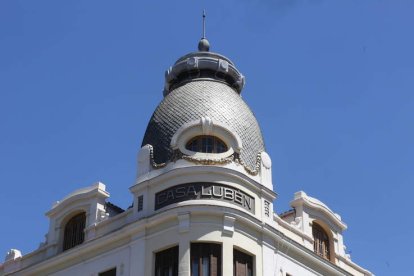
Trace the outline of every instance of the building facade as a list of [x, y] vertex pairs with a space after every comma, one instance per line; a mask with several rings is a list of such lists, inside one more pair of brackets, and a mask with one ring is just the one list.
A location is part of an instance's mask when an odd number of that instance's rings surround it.
[[258, 122], [240, 95], [244, 85], [244, 77], [227, 57], [209, 51], [209, 43], [204, 37], [199, 43], [199, 51], [182, 56], [166, 73], [164, 97], [149, 121], [138, 156], [137, 180], [130, 190], [134, 203], [126, 211], [109, 202], [109, 193], [101, 182], [74, 192], [58, 202], [46, 213], [50, 222], [45, 241], [34, 251], [23, 256], [18, 249], [10, 249], [0, 267], [0, 275], [50, 275], [57, 276], [76, 275], [105, 276], [126, 275], [189, 276], [227, 275], [247, 276], [260, 275], [275, 276], [324, 275], [373, 275], [368, 271], [354, 263], [346, 252], [342, 233], [347, 227], [338, 215], [321, 202], [301, 191], [296, 193], [291, 203], [292, 210], [279, 215], [274, 212], [273, 206], [276, 196], [272, 181], [272, 162], [266, 151]]

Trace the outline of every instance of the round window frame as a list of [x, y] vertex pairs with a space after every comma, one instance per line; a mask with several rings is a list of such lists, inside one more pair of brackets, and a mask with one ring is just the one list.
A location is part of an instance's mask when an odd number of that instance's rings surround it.
[[[223, 140], [216, 136], [212, 135], [199, 135], [192, 138], [185, 144], [185, 148], [190, 151], [195, 152], [204, 153], [215, 154], [219, 154], [227, 152], [229, 149], [229, 147]], [[202, 151], [202, 145], [201, 146], [200, 151], [193, 151], [190, 149], [189, 148], [190, 143], [194, 142], [192, 141], [197, 141], [202, 144], [202, 141], [203, 138], [212, 138], [213, 140], [213, 145], [212, 143], [213, 148], [213, 151], [211, 152], [206, 152]], [[224, 146], [225, 150], [220, 152], [214, 151], [214, 149], [217, 149], [217, 147], [220, 143], [221, 144]]]
[[[240, 153], [242, 146], [241, 140], [237, 134], [225, 125], [219, 122], [214, 122], [208, 117], [202, 117], [198, 120], [192, 121], [181, 126], [172, 137], [170, 145], [173, 150], [179, 150], [182, 154], [199, 159], [212, 159], [216, 160], [229, 157], [235, 153]], [[186, 146], [189, 141], [199, 136], [205, 136], [212, 136], [221, 140], [227, 147], [227, 151], [220, 153], [211, 153], [195, 152], [187, 149]]]

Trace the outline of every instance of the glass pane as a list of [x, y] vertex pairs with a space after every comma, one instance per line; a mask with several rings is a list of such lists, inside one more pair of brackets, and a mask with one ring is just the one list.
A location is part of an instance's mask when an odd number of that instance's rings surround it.
[[234, 249], [233, 252], [233, 265], [235, 268], [234, 275], [237, 276], [253, 276], [253, 256], [249, 255], [245, 253]]
[[198, 140], [194, 140], [192, 141], [191, 141], [187, 147], [190, 150], [195, 152], [199, 151], [198, 144], [199, 141]]
[[155, 260], [155, 275], [158, 276], [177, 276], [178, 274], [178, 246], [175, 246], [175, 247], [156, 253]]
[[212, 149], [212, 142], [210, 138], [208, 137], [204, 137], [200, 138], [202, 139], [202, 147], [201, 152], [207, 153], [211, 152], [210, 149], [211, 147]]
[[197, 258], [193, 258], [192, 265], [192, 274], [190, 275], [195, 276], [199, 276], [198, 270], [199, 272], [198, 260]]
[[105, 272], [99, 273], [98, 276], [116, 276], [116, 268], [114, 268]]
[[204, 275], [202, 276], [207, 275], [205, 276], [210, 275], [209, 272], [210, 263], [209, 260], [209, 256], [204, 256], [202, 260], [202, 272], [203, 270], [202, 275]]
[[227, 149], [224, 143], [218, 139], [215, 139], [215, 145], [216, 149], [215, 152], [217, 153], [221, 153], [227, 151]]
[[213, 136], [197, 136], [188, 142], [186, 146], [187, 149], [194, 152], [213, 153], [220, 153], [225, 152], [228, 150], [226, 144], [218, 138]]
[[221, 276], [221, 244], [199, 243], [191, 243], [191, 276]]

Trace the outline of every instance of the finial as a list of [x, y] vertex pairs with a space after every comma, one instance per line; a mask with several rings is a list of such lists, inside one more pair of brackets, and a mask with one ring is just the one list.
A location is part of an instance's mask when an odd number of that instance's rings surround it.
[[204, 38], [206, 38], [205, 31], [205, 23], [206, 17], [205, 10], [203, 10], [203, 34], [202, 38], [206, 39]]
[[199, 42], [198, 47], [199, 51], [209, 51], [209, 47], [210, 47], [208, 40], [206, 38], [205, 31], [206, 27], [205, 29], [206, 14], [204, 9], [203, 11], [203, 31], [201, 40]]

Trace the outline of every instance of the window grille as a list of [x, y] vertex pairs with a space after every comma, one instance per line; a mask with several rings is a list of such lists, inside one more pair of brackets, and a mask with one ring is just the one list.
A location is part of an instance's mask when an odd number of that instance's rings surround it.
[[268, 218], [270, 215], [270, 202], [266, 200], [264, 201], [265, 207], [264, 205], [265, 214]]
[[144, 201], [143, 195], [140, 195], [138, 198], [138, 205], [137, 209], [138, 207], [137, 211], [139, 212], [143, 210], [143, 199]]
[[314, 241], [314, 252], [320, 256], [328, 260], [330, 260], [330, 247], [329, 238], [327, 234], [323, 228], [319, 225], [315, 223], [313, 223], [312, 230]]
[[234, 276], [253, 276], [253, 257], [249, 255], [237, 250], [233, 250], [233, 271]]
[[73, 217], [66, 223], [64, 231], [63, 248], [64, 251], [83, 243], [85, 234], [84, 232], [86, 220], [86, 215], [85, 213], [81, 213]]
[[157, 253], [156, 252], [155, 261], [155, 276], [178, 276], [178, 260], [179, 248], [180, 247], [177, 246], [170, 248]]
[[191, 243], [191, 276], [221, 276], [221, 244], [197, 243]]
[[186, 148], [191, 151], [195, 152], [212, 153], [222, 153], [227, 151], [228, 149], [226, 145], [223, 141], [216, 137], [212, 136], [196, 136], [187, 143]]

